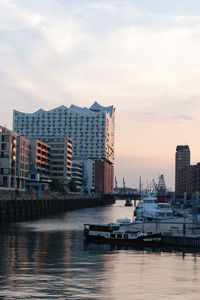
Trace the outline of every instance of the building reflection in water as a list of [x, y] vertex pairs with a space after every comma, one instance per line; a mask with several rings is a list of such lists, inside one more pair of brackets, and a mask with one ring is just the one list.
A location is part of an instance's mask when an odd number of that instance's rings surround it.
[[[93, 216], [98, 217], [98, 223], [105, 223], [110, 222], [111, 211], [115, 206], [105, 211], [105, 208], [94, 208], [66, 213], [66, 219], [61, 217], [57, 219], [40, 220], [36, 222], [28, 222], [24, 224], [12, 224], [5, 228], [0, 228], [0, 298], [20, 300], [35, 299], [93, 299], [113, 300], [120, 299], [133, 299], [135, 294], [140, 294], [143, 300], [150, 299], [150, 293], [153, 300], [162, 298], [162, 290], [156, 289], [155, 283], [162, 281], [167, 283], [163, 290], [167, 294], [166, 289], [173, 291], [174, 295], [178, 292], [182, 293], [180, 284], [187, 276], [193, 290], [197, 290], [197, 285], [200, 278], [198, 265], [195, 260], [199, 261], [199, 254], [186, 254], [182, 260], [182, 255], [174, 249], [134, 249], [130, 247], [122, 247], [88, 243], [84, 241], [82, 223], [94, 221]], [[116, 207], [115, 219], [119, 215], [124, 206]], [[148, 288], [149, 293], [145, 295], [144, 286]]]

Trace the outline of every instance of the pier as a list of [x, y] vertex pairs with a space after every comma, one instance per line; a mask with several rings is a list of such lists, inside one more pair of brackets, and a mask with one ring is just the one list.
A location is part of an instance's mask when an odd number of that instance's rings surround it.
[[171, 235], [163, 234], [162, 239], [162, 245], [168, 245], [178, 247], [190, 247], [199, 248], [200, 246], [200, 236], [185, 236]]
[[180, 247], [200, 249], [200, 223], [194, 222], [193, 217], [189, 217], [187, 222], [184, 222], [184, 218], [176, 218], [166, 221], [155, 221], [140, 223], [139, 224], [135, 223], [128, 225], [129, 230], [138, 230], [146, 232], [159, 232], [162, 234], [162, 238], [161, 245], [164, 246], [172, 246], [177, 248]]
[[178, 247], [192, 247], [199, 248], [200, 246], [200, 231], [199, 224], [192, 222], [194, 223], [178, 223], [177, 221], [177, 225], [181, 226], [182, 227], [174, 226], [176, 224], [172, 224], [171, 229], [165, 232], [164, 230], [162, 233], [162, 244], [164, 245], [168, 245]]

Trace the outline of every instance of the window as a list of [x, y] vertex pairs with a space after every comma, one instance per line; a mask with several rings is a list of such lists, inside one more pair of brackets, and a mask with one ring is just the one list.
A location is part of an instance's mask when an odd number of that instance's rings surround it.
[[4, 158], [9, 158], [9, 152], [4, 152]]
[[4, 176], [5, 175], [9, 175], [9, 169], [8, 168], [4, 168], [3, 171]]

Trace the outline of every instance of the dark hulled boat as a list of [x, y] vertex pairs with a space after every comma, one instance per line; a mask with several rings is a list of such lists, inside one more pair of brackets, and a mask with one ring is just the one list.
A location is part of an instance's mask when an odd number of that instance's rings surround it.
[[144, 232], [138, 231], [121, 230], [119, 224], [115, 224], [111, 223], [111, 224], [102, 225], [90, 224], [84, 224], [84, 234], [87, 240], [90, 241], [106, 243], [110, 243], [124, 245], [146, 245], [151, 246], [160, 244], [161, 240], [161, 233]]

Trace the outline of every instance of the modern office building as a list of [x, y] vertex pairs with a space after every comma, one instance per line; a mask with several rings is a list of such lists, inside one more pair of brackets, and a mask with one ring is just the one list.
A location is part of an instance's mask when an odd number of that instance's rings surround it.
[[[34, 136], [29, 136], [28, 139], [33, 140], [37, 140], [41, 141], [41, 145], [46, 146], [45, 145], [49, 147], [49, 149], [42, 152], [45, 152], [45, 156], [43, 156], [44, 160], [44, 164], [45, 163], [49, 164], [48, 153], [49, 150], [50, 152], [50, 175], [51, 179], [56, 179], [61, 181], [66, 184], [71, 178], [71, 172], [72, 150], [72, 143], [71, 139], [65, 136], [38, 136], [32, 137]], [[41, 161], [37, 160], [38, 164]]]
[[[73, 142], [73, 159], [85, 159], [89, 158], [95, 160], [104, 160], [106, 166], [111, 166], [106, 168], [112, 170], [113, 170], [114, 158], [114, 145], [115, 123], [115, 110], [113, 106], [103, 107], [96, 102], [89, 108], [81, 108], [73, 105], [69, 108], [63, 106], [47, 111], [41, 109], [36, 112], [31, 114], [27, 113], [24, 113], [14, 110], [13, 117], [13, 129], [19, 134], [25, 136], [34, 136], [39, 137], [46, 136], [53, 136], [58, 137], [67, 136], [71, 138]], [[114, 182], [113, 171], [109, 172], [103, 172], [102, 175], [107, 176], [101, 180], [107, 182]], [[112, 193], [112, 188], [108, 190]], [[101, 190], [101, 192], [106, 192], [106, 190]], [[113, 184], [109, 184], [109, 186], [113, 186]], [[99, 185], [96, 189], [101, 187]]]
[[188, 184], [187, 184], [189, 173], [187, 172], [190, 172], [188, 168], [190, 165], [190, 150], [188, 145], [179, 145], [176, 147], [175, 162], [175, 187], [176, 197], [179, 198], [183, 198], [184, 194], [188, 188]]
[[50, 182], [50, 153], [51, 147], [45, 143], [41, 141], [36, 138], [31, 138], [29, 139], [30, 145], [29, 164], [29, 169], [30, 171], [36, 169], [40, 175], [40, 179], [44, 182]]
[[23, 137], [18, 136], [16, 133], [4, 127], [0, 126], [0, 187], [4, 189], [25, 189], [25, 184], [28, 178], [28, 165], [29, 145], [29, 141]]

